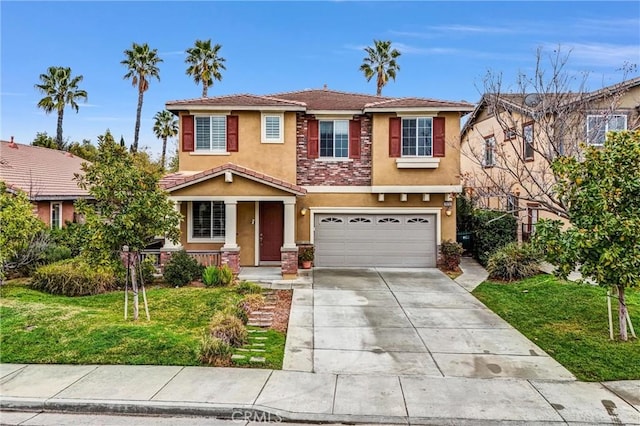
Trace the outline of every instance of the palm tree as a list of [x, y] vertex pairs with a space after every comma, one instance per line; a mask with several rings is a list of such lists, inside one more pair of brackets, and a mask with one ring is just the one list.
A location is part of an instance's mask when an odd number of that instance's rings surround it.
[[208, 87], [213, 85], [215, 79], [221, 82], [222, 76], [220, 70], [227, 70], [224, 65], [225, 59], [217, 55], [222, 45], [216, 44], [211, 48], [211, 39], [208, 40], [196, 40], [194, 47], [186, 49], [187, 57], [184, 62], [191, 65], [185, 70], [187, 75], [193, 76], [195, 83], [198, 84], [202, 81], [202, 98], [207, 97]]
[[124, 50], [126, 59], [120, 62], [128, 68], [128, 72], [124, 75], [124, 79], [131, 79], [133, 86], [138, 88], [138, 100], [134, 138], [131, 148], [131, 152], [137, 152], [138, 146], [140, 123], [144, 92], [148, 90], [149, 86], [149, 79], [154, 76], [159, 82], [159, 69], [157, 64], [164, 61], [157, 55], [157, 49], [150, 49], [147, 43], [141, 45], [134, 42], [131, 49]]
[[177, 120], [173, 114], [166, 110], [158, 112], [154, 115], [155, 122], [153, 130], [156, 137], [163, 140], [161, 160], [161, 165], [163, 171], [165, 168], [165, 164], [167, 140], [170, 137], [175, 137], [178, 133], [178, 124]]
[[363, 59], [363, 64], [359, 67], [369, 82], [373, 76], [377, 74], [377, 96], [381, 96], [382, 89], [388, 82], [391, 77], [395, 82], [396, 73], [400, 68], [395, 60], [402, 54], [396, 49], [391, 50], [391, 41], [374, 40], [374, 47], [369, 46], [364, 49], [368, 56]]
[[39, 76], [41, 84], [36, 84], [35, 88], [42, 92], [46, 96], [38, 102], [37, 106], [42, 109], [48, 114], [54, 111], [58, 113], [56, 140], [59, 149], [63, 149], [63, 133], [62, 126], [65, 106], [68, 104], [78, 113], [79, 107], [76, 101], [82, 99], [87, 100], [87, 91], [78, 88], [78, 84], [83, 80], [83, 75], [71, 76], [71, 67], [58, 67], [52, 66], [48, 68], [47, 73]]

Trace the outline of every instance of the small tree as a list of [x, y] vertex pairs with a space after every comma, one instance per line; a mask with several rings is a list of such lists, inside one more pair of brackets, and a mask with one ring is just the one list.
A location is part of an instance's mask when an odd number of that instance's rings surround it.
[[94, 203], [79, 202], [77, 206], [79, 212], [85, 215], [88, 232], [93, 236], [87, 243], [87, 254], [96, 262], [112, 261], [117, 259], [123, 246], [128, 246], [130, 253], [127, 257], [134, 296], [134, 320], [138, 320], [138, 290], [137, 273], [140, 253], [153, 239], [157, 235], [164, 235], [172, 241], [177, 241], [179, 234], [178, 225], [181, 217], [167, 197], [166, 193], [159, 189], [158, 184], [159, 174], [141, 166], [134, 156], [116, 142], [108, 131], [104, 136], [99, 136], [99, 151], [96, 161], [92, 164], [84, 163], [82, 167], [84, 174], [75, 177], [80, 187], [88, 190], [95, 199]]
[[553, 168], [559, 179], [556, 189], [566, 206], [571, 226], [563, 231], [559, 221], [539, 221], [535, 241], [546, 253], [548, 261], [556, 265], [558, 275], [565, 277], [577, 267], [583, 276], [592, 278], [600, 285], [618, 289], [620, 340], [627, 341], [625, 288], [638, 287], [640, 283], [640, 245], [637, 240], [640, 227], [640, 149], [640, 131], [609, 133], [603, 148], [586, 147], [583, 160], [575, 157], [560, 157], [554, 161]]
[[36, 260], [46, 244], [45, 225], [33, 213], [33, 206], [24, 192], [18, 191], [14, 194], [8, 192], [5, 183], [0, 180], [0, 284], [2, 284], [8, 271], [27, 265]]
[[37, 132], [35, 137], [31, 144], [33, 146], [43, 147], [46, 148], [58, 150], [58, 149], [62, 149], [65, 147], [59, 147], [56, 139], [48, 135], [47, 132]]

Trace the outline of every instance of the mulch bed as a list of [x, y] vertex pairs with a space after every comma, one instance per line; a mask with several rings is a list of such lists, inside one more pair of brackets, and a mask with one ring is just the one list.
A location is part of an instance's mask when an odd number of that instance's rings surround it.
[[286, 333], [288, 325], [289, 318], [292, 299], [292, 290], [273, 290], [276, 296], [276, 305], [273, 314], [273, 320], [272, 325], [270, 328], [281, 332]]

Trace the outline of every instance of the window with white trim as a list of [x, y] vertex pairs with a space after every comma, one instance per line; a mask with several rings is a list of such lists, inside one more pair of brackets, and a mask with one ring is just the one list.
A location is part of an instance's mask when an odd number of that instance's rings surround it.
[[226, 116], [220, 115], [215, 116], [195, 116], [195, 151], [201, 151], [226, 152], [227, 148], [226, 134]]
[[51, 229], [58, 229], [62, 228], [62, 205], [59, 201], [51, 204], [50, 217], [50, 225]]
[[432, 156], [433, 150], [433, 121], [431, 117], [425, 117], [421, 118], [402, 118], [402, 157], [408, 157], [417, 156], [428, 157]]
[[348, 158], [349, 154], [348, 150], [349, 142], [349, 120], [321, 120], [319, 123], [319, 156], [322, 158]]
[[282, 113], [262, 113], [262, 143], [284, 143], [283, 134], [283, 122], [284, 122]]
[[528, 123], [523, 126], [523, 156], [525, 160], [534, 160], [534, 132], [533, 123]]
[[483, 167], [491, 167], [495, 166], [495, 149], [496, 141], [494, 136], [492, 136], [485, 138], [484, 156], [483, 163]]
[[607, 132], [612, 131], [621, 131], [627, 129], [627, 115], [587, 115], [587, 140], [590, 145], [602, 146], [604, 144]]
[[195, 239], [218, 240], [224, 240], [225, 234], [225, 206], [223, 201], [193, 201], [191, 207], [191, 238]]

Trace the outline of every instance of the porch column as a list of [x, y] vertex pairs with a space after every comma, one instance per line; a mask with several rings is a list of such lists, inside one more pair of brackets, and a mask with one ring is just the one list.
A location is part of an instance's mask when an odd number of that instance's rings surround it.
[[295, 225], [296, 221], [295, 208], [295, 199], [293, 200], [284, 200], [284, 224], [283, 247], [284, 249], [288, 249], [297, 248], [295, 241]]
[[225, 200], [225, 243], [222, 248], [223, 250], [234, 249], [239, 249], [236, 241], [237, 225], [237, 200]]
[[[178, 242], [174, 243], [170, 240], [165, 237], [163, 246], [160, 250], [160, 256], [159, 263], [162, 268], [168, 261], [171, 257], [171, 252], [182, 250], [181, 240], [182, 236], [180, 236]], [[181, 201], [172, 201], [175, 210], [179, 213], [181, 212]], [[178, 230], [180, 230], [180, 222], [178, 225]]]

